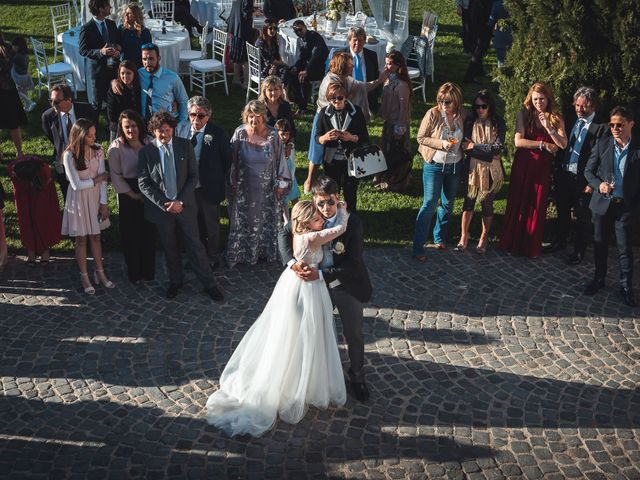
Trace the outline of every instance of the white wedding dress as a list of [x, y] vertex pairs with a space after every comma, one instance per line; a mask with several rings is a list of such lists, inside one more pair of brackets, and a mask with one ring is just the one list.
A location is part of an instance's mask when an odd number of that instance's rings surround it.
[[[332, 303], [325, 282], [321, 279], [313, 281], [304, 281], [298, 278], [291, 268], [286, 268], [280, 277], [264, 310], [243, 338], [228, 362], [220, 378], [220, 389], [210, 396], [206, 404], [208, 422], [222, 429], [229, 435], [248, 434], [259, 436], [272, 427], [278, 416], [287, 423], [297, 423], [304, 417], [308, 404], [325, 409], [329, 404], [342, 405], [346, 402], [346, 389], [337, 345]], [[340, 207], [335, 227], [293, 236], [294, 257], [317, 268], [323, 257], [322, 246], [345, 232], [348, 214]]]

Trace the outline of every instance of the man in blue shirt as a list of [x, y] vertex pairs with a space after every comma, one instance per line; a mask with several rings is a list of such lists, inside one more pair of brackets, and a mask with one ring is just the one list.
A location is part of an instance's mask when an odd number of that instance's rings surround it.
[[142, 45], [142, 61], [143, 67], [138, 70], [141, 84], [141, 113], [147, 121], [153, 113], [162, 110], [173, 112], [173, 103], [177, 104], [177, 118], [179, 122], [186, 122], [188, 118], [187, 106], [188, 96], [182, 80], [176, 73], [161, 66], [158, 48], [154, 43]]
[[611, 233], [614, 229], [619, 258], [621, 292], [624, 302], [629, 306], [636, 306], [632, 290], [633, 256], [631, 240], [631, 217], [640, 211], [640, 143], [631, 136], [634, 123], [633, 112], [629, 108], [618, 106], [611, 111], [609, 125], [611, 134], [601, 138], [592, 152], [585, 170], [585, 176], [593, 192], [590, 204], [590, 208], [593, 214], [595, 271], [594, 279], [586, 286], [585, 295], [593, 295], [604, 286], [607, 269], [608, 245]]

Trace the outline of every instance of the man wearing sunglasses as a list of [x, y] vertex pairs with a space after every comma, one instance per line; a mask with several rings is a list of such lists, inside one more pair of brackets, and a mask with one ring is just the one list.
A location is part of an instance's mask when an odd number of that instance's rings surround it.
[[291, 69], [291, 82], [290, 91], [295, 94], [298, 107], [298, 114], [305, 113], [309, 98], [309, 90], [310, 82], [322, 80], [324, 76], [324, 65], [328, 56], [329, 51], [323, 37], [317, 32], [308, 29], [302, 20], [296, 20], [293, 24], [293, 31], [298, 36], [299, 50], [299, 59]]
[[556, 242], [542, 247], [545, 253], [564, 249], [570, 232], [571, 224], [571, 210], [574, 212], [577, 222], [574, 234], [574, 250], [567, 260], [568, 265], [576, 265], [582, 262], [592, 227], [589, 206], [592, 190], [583, 174], [590, 155], [598, 139], [606, 132], [607, 126], [604, 119], [597, 115], [596, 111], [598, 99], [598, 93], [591, 87], [581, 87], [574, 93], [573, 112], [565, 116], [569, 134], [569, 146], [557, 156], [558, 164], [554, 176], [555, 183], [557, 212], [556, 233]]
[[[369, 397], [369, 392], [365, 382], [364, 369], [363, 304], [370, 300], [372, 292], [368, 271], [363, 258], [363, 226], [356, 214], [351, 212], [345, 233], [323, 248], [324, 257], [318, 269], [311, 268], [303, 262], [297, 262], [293, 255], [291, 229], [290, 222], [280, 229], [278, 237], [279, 249], [283, 264], [290, 266], [302, 280], [309, 281], [321, 278], [325, 280], [333, 303], [338, 310], [343, 326], [343, 334], [347, 343], [350, 362], [349, 374], [350, 392], [359, 401], [365, 402]], [[337, 182], [322, 174], [317, 178], [312, 187], [313, 199], [316, 206], [325, 220], [324, 228], [333, 227], [337, 214], [337, 204], [339, 200]]]
[[176, 130], [176, 136], [188, 139], [194, 147], [195, 155], [198, 166], [199, 180], [196, 185], [195, 192], [200, 238], [205, 247], [210, 265], [214, 270], [220, 263], [219, 238], [219, 221], [220, 203], [225, 199], [225, 179], [229, 171], [232, 157], [228, 135], [223, 129], [210, 121], [212, 111], [210, 103], [204, 96], [194, 96], [188, 100], [188, 111], [189, 121], [181, 123]]
[[633, 257], [630, 229], [632, 216], [637, 215], [640, 209], [640, 142], [631, 136], [634, 125], [634, 116], [632, 110], [626, 107], [618, 106], [611, 110], [609, 124], [610, 134], [602, 137], [592, 152], [585, 169], [585, 176], [593, 192], [590, 204], [590, 208], [593, 214], [595, 271], [594, 279], [586, 286], [585, 295], [593, 295], [604, 287], [607, 270], [608, 245], [611, 232], [615, 231], [619, 262], [621, 295], [625, 303], [632, 307], [636, 305], [632, 289]]
[[97, 124], [97, 113], [90, 104], [74, 101], [72, 88], [64, 84], [56, 84], [51, 88], [49, 101], [52, 106], [42, 114], [41, 120], [43, 131], [54, 146], [53, 159], [53, 165], [54, 177], [59, 185], [62, 194], [65, 200], [69, 183], [66, 177], [64, 167], [62, 163], [62, 155], [68, 145], [69, 135], [73, 124], [80, 118], [86, 118]]

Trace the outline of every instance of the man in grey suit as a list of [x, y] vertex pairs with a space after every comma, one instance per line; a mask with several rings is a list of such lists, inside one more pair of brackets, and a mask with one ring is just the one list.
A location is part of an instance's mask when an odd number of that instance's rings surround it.
[[193, 147], [188, 140], [173, 136], [177, 121], [169, 112], [161, 111], [153, 114], [147, 126], [156, 138], [139, 151], [138, 180], [141, 193], [145, 196], [145, 218], [156, 224], [164, 251], [169, 271], [170, 283], [166, 293], [166, 298], [174, 298], [182, 286], [184, 276], [182, 268], [180, 249], [177, 236], [179, 231], [193, 269], [204, 288], [204, 292], [216, 302], [224, 299], [222, 292], [217, 287], [202, 244], [199, 240], [196, 203], [194, 190], [198, 180], [198, 168]]

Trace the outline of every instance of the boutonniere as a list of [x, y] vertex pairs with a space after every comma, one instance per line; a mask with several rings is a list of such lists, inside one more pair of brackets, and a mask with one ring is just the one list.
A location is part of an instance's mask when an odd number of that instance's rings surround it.
[[207, 146], [211, 145], [211, 143], [213, 140], [213, 136], [209, 134], [206, 134], [204, 137], [204, 141]]
[[335, 254], [340, 255], [344, 253], [345, 252], [345, 248], [344, 243], [343, 243], [339, 241], [334, 244], [334, 248], [332, 250]]

